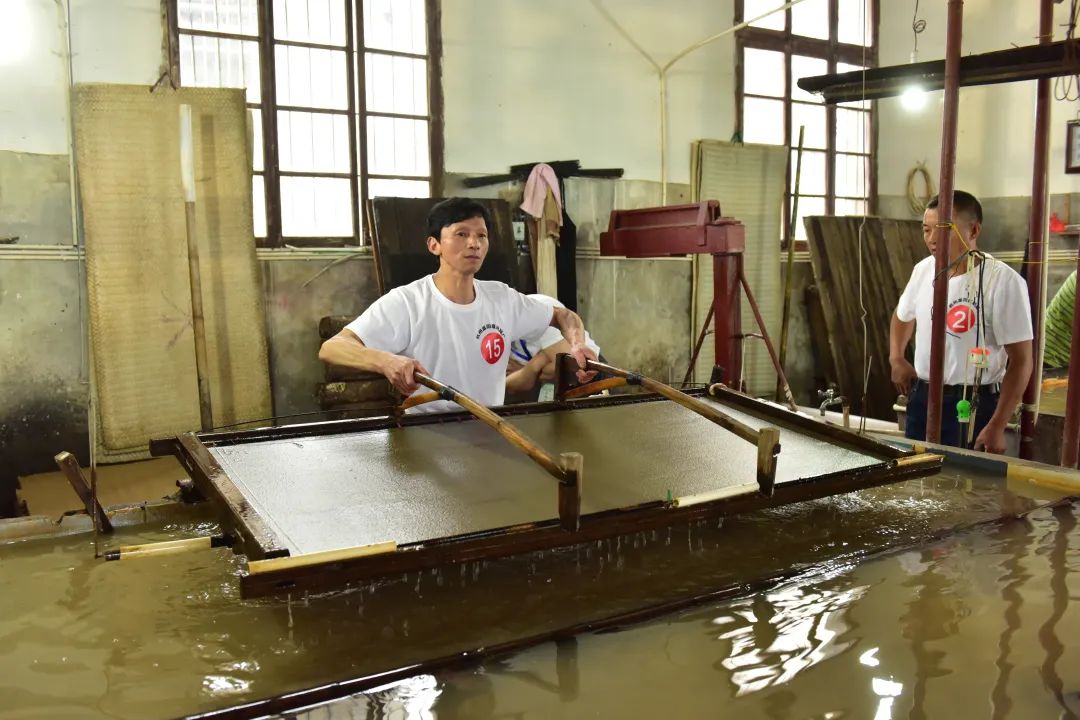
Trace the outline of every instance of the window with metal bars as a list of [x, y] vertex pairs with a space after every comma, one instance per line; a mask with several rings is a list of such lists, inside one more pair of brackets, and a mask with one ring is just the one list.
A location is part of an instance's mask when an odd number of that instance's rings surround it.
[[366, 208], [370, 199], [379, 196], [429, 196], [436, 191], [442, 169], [438, 10], [437, 0], [170, 0], [172, 44], [182, 86], [246, 88], [253, 139], [253, 206], [256, 241], [260, 247], [360, 245], [369, 237]]
[[[737, 38], [739, 68], [736, 85], [740, 135], [745, 143], [785, 144], [791, 147], [784, 213], [785, 242], [789, 233], [795, 194], [796, 157], [800, 128], [804, 128], [803, 158], [798, 193], [798, 216], [794, 231], [795, 242], [806, 241], [803, 218], [815, 215], [861, 215], [873, 212], [876, 190], [874, 158], [876, 143], [873, 106], [870, 101], [827, 106], [820, 97], [800, 90], [796, 84], [801, 77], [853, 71], [877, 65], [877, 0], [805, 0], [785, 11], [771, 15], [739, 31]], [[777, 0], [736, 0], [737, 19], [754, 19], [780, 4]]]

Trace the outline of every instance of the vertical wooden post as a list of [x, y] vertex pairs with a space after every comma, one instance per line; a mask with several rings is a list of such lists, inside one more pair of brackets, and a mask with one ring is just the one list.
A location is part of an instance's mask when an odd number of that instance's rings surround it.
[[565, 474], [564, 479], [560, 481], [558, 489], [558, 504], [560, 524], [563, 529], [569, 532], [575, 532], [580, 528], [581, 496], [581, 489], [583, 470], [583, 456], [578, 453], [562, 453], [560, 457], [560, 463]]
[[774, 489], [777, 463], [777, 456], [780, 451], [780, 434], [779, 429], [772, 427], [763, 427], [758, 432], [757, 480], [761, 494], [767, 497], [771, 497]]
[[111, 533], [113, 529], [112, 523], [96, 498], [96, 477], [94, 487], [89, 486], [75, 457], [67, 451], [63, 451], [53, 458], [81, 500], [87, 512], [92, 518], [94, 526], [96, 532]]
[[206, 431], [213, 429], [213, 424], [208, 367], [199, 253], [196, 230], [194, 160], [191, 112], [191, 106], [183, 103], [180, 107], [180, 155], [182, 182], [185, 199], [185, 214], [189, 277], [196, 367], [200, 412], [201, 430]]

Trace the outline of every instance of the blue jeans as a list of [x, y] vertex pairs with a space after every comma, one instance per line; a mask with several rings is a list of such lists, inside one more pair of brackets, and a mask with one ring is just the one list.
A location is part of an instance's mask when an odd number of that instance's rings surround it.
[[[946, 386], [943, 392], [941, 432], [941, 444], [956, 447], [970, 447], [966, 441], [966, 424], [962, 425], [957, 418], [956, 403], [963, 398], [963, 386]], [[925, 440], [928, 397], [928, 383], [918, 379], [913, 382], [909, 395], [906, 418], [905, 436], [910, 439]], [[983, 385], [979, 388], [977, 405], [974, 418], [975, 427], [971, 436], [972, 445], [979, 434], [988, 423], [996, 409], [999, 396], [998, 385]], [[969, 400], [976, 406], [969, 387]]]

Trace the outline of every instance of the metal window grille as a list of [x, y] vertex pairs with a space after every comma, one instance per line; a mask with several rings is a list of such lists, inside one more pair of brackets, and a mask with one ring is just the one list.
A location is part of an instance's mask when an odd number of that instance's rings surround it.
[[[805, 241], [804, 217], [823, 214], [858, 215], [874, 213], [876, 201], [876, 118], [872, 102], [826, 106], [820, 98], [801, 91], [795, 83], [801, 77], [876, 67], [878, 0], [806, 0], [802, 3], [741, 30], [737, 36], [738, 60], [736, 87], [739, 132], [744, 142], [784, 144], [791, 146], [784, 212], [784, 241]], [[788, 238], [793, 205], [796, 152], [800, 127], [806, 127], [795, 238]], [[776, 5], [774, 0], [736, 0], [736, 21], [755, 17]]]
[[442, 104], [439, 78], [441, 50], [438, 0], [169, 0], [172, 59], [182, 85], [200, 87], [240, 87], [246, 89], [253, 146], [252, 188], [256, 242], [260, 247], [364, 245], [370, 236], [365, 210], [371, 198], [382, 195], [429, 196], [440, 192], [442, 165]]

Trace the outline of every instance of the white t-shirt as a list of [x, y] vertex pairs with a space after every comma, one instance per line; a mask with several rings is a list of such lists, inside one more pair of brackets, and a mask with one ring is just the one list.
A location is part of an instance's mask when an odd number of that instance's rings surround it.
[[[515, 360], [523, 364], [528, 362], [543, 350], [561, 342], [564, 338], [560, 330], [549, 325], [538, 340], [534, 339], [531, 341], [527, 338], [515, 338], [511, 344], [511, 352]], [[528, 297], [544, 303], [551, 307], [565, 307], [559, 300], [543, 294], [533, 294]], [[585, 343], [598, 357], [601, 350], [586, 330], [585, 335]]]
[[[436, 288], [432, 274], [407, 285], [395, 288], [367, 308], [362, 315], [346, 326], [367, 346], [418, 360], [437, 381], [455, 388], [486, 406], [496, 406], [504, 403], [506, 366], [509, 358], [509, 343], [512, 338], [538, 339], [551, 322], [552, 308], [527, 296], [500, 282], [474, 280], [475, 299], [467, 305], [453, 303]], [[421, 413], [461, 409], [450, 401], [435, 401], [414, 408]], [[417, 392], [431, 392], [422, 386]]]
[[[1015, 270], [987, 255], [984, 262], [966, 273], [950, 280], [948, 292], [944, 378], [945, 385], [970, 384], [974, 382], [975, 367], [968, 361], [971, 348], [980, 346], [990, 351], [988, 366], [982, 376], [982, 384], [998, 383], [1003, 379], [1008, 358], [1002, 346], [1031, 339], [1033, 335], [1026, 282]], [[931, 322], [935, 261], [933, 255], [916, 264], [896, 309], [896, 316], [903, 322], [916, 321], [915, 340], [915, 369], [920, 379], [928, 381], [930, 368]], [[982, 273], [982, 303], [979, 297], [980, 269]]]

